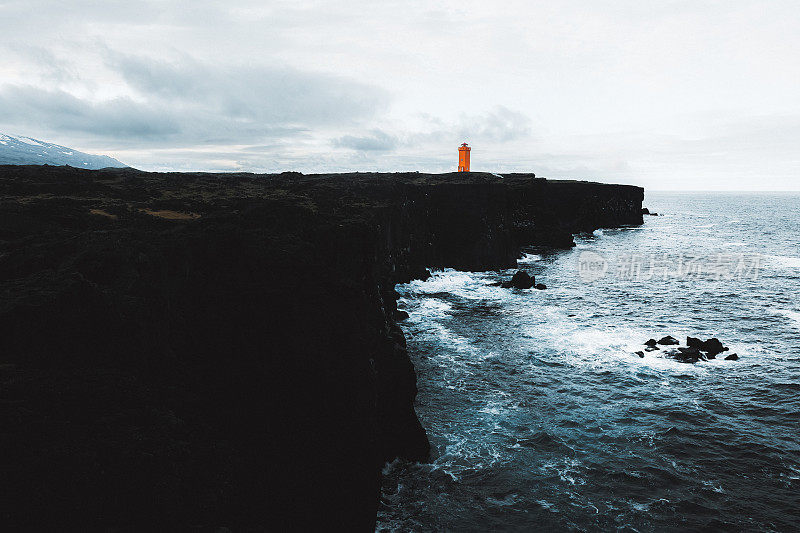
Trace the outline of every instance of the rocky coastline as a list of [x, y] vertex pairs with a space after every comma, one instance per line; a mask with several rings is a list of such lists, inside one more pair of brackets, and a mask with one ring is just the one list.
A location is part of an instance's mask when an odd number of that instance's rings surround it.
[[395, 284], [424, 276], [427, 268], [489, 270], [515, 267], [521, 245], [572, 247], [574, 232], [642, 223], [643, 190], [639, 187], [536, 178], [533, 174], [327, 174], [159, 174], [127, 169], [81, 170], [68, 167], [0, 166], [0, 409], [4, 429], [0, 449], [4, 485], [0, 519], [12, 529], [30, 529], [47, 524], [86, 529], [305, 529], [321, 527], [356, 531], [374, 529], [382, 464], [396, 457], [427, 461], [430, 445], [414, 410], [417, 377], [397, 317]]

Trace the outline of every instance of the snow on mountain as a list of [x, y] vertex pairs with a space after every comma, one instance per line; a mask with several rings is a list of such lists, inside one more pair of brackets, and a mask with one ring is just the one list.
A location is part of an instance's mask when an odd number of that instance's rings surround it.
[[126, 167], [128, 166], [111, 157], [103, 155], [94, 155], [80, 152], [73, 149], [23, 136], [0, 134], [0, 164], [21, 165], [68, 165], [74, 167], [90, 169], [97, 169], [109, 167]]

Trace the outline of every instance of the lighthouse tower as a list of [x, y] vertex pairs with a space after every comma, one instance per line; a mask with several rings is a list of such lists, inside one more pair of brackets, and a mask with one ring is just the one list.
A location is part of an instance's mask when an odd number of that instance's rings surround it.
[[470, 172], [470, 154], [471, 148], [466, 144], [468, 143], [463, 143], [458, 149], [459, 155], [458, 172]]

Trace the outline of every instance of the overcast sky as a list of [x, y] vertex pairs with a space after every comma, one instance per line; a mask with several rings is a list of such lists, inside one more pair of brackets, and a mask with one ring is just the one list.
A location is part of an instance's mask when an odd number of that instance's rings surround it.
[[152, 170], [277, 171], [413, 170], [437, 172], [455, 170], [458, 143], [471, 143], [473, 171], [533, 171], [539, 175], [641, 184], [650, 189], [800, 189], [800, 3], [796, 0], [689, 0], [407, 1], [264, 1], [0, 0], [0, 132], [34, 137], [89, 152], [109, 154], [137, 168]]

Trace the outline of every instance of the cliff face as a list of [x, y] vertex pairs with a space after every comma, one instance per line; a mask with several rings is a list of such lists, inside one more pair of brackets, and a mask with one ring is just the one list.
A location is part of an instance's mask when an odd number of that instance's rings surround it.
[[515, 241], [521, 244], [534, 244], [564, 248], [574, 246], [572, 234], [592, 231], [599, 228], [643, 224], [641, 205], [643, 198], [643, 189], [635, 186], [613, 185], [568, 180], [550, 181], [527, 174], [510, 174], [504, 179], [511, 191]]
[[0, 462], [4, 476], [1, 521], [17, 528], [55, 524], [101, 529], [119, 527], [345, 527], [353, 531], [374, 529], [381, 464], [397, 456], [424, 461], [429, 453], [428, 441], [413, 409], [417, 381], [395, 314], [394, 284], [421, 275], [428, 266], [477, 270], [512, 267], [521, 244], [569, 244], [572, 232], [641, 222], [642, 189], [580, 182], [551, 182], [527, 176], [388, 174], [301, 176], [147, 174], [131, 170], [84, 171], [60, 167], [0, 167], [0, 399]]

